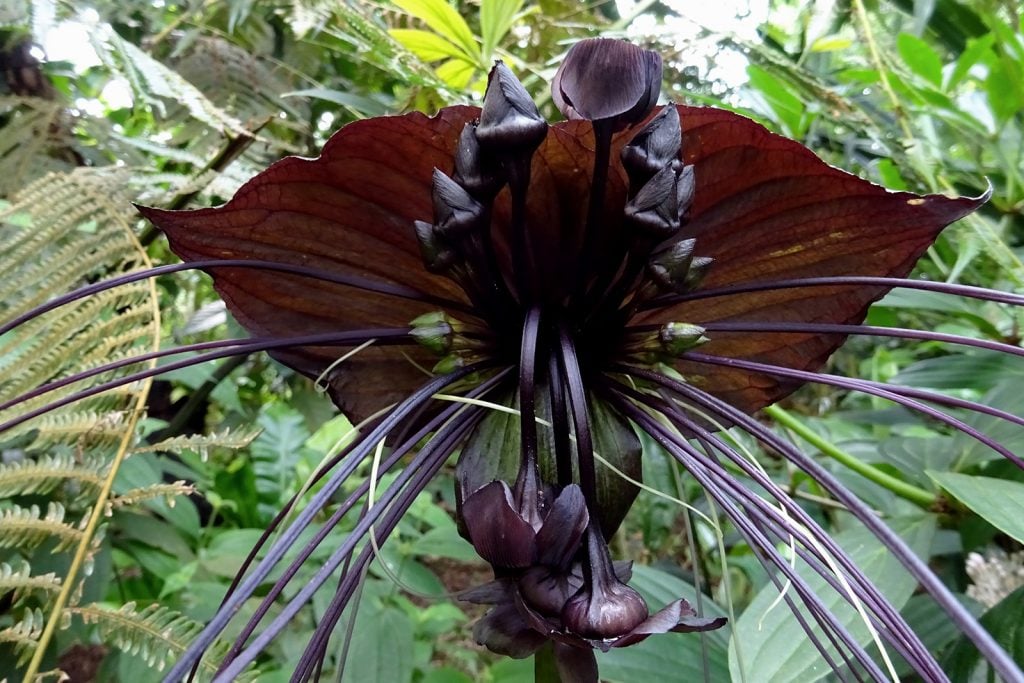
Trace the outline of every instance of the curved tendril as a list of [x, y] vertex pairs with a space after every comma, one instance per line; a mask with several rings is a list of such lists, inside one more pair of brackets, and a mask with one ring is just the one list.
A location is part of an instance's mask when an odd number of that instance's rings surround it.
[[[863, 325], [807, 323], [799, 322], [739, 321], [710, 321], [700, 325], [708, 332], [805, 333], [877, 336], [932, 341], [979, 348], [1024, 357], [1024, 348], [1006, 343], [951, 334], [901, 328]], [[639, 325], [625, 328], [627, 333], [632, 332], [652, 331], [660, 329], [661, 325]]]
[[925, 589], [990, 663], [999, 675], [1009, 683], [1024, 683], [1024, 673], [1006, 652], [966, 609], [905, 542], [891, 529], [862, 501], [843, 486], [827, 469], [748, 415], [703, 390], [650, 371], [633, 369], [632, 374], [674, 391], [743, 428], [760, 441], [783, 455], [806, 473], [841, 503], [884, 544]]
[[428, 381], [388, 413], [372, 431], [352, 451], [348, 459], [337, 472], [333, 473], [291, 524], [270, 548], [267, 554], [240, 585], [237, 590], [192, 642], [189, 648], [169, 671], [165, 679], [168, 683], [179, 681], [223, 629], [245, 599], [253, 593], [296, 541], [302, 532], [348, 478], [371, 449], [422, 403], [429, 400], [433, 394], [470, 375], [493, 367], [492, 363], [485, 361], [469, 365]]
[[[227, 683], [234, 680], [284, 628], [319, 588], [354, 550], [358, 542], [383, 515], [381, 537], [390, 533], [401, 517], [432, 477], [437, 473], [461, 438], [449, 438], [454, 432], [465, 436], [474, 422], [471, 418], [450, 422], [439, 430], [431, 440], [402, 471], [377, 502], [355, 526], [343, 542], [317, 571], [307, 584], [284, 606], [282, 610], [252, 642], [234, 658], [225, 662], [220, 673], [214, 679], [214, 683]], [[358, 559], [353, 570], [348, 573], [343, 585], [355, 585], [350, 579], [361, 571], [361, 563]], [[368, 544], [361, 553], [368, 562], [374, 551]], [[466, 406], [457, 406], [456, 410], [466, 410]]]
[[721, 468], [714, 465], [708, 467], [699, 451], [648, 414], [620, 396], [613, 393], [612, 398], [621, 411], [633, 420], [683, 465], [704, 489], [720, 505], [747, 540], [751, 547], [760, 548], [771, 559], [771, 563], [786, 576], [816, 620], [827, 634], [830, 630], [849, 649], [855, 658], [879, 681], [886, 678], [874, 662], [848, 631], [823, 604], [806, 582], [775, 550], [772, 543], [756, 529], [731, 500], [732, 495], [718, 485], [722, 483], [727, 488], [733, 483], [729, 477], [722, 477], [723, 481], [716, 483], [714, 475], [716, 470], [721, 474]]
[[[922, 661], [925, 669], [937, 666], [931, 659], [921, 660], [920, 652], [928, 652], [907, 623], [885, 600], [877, 600], [875, 585], [865, 576], [827, 532], [823, 529], [763, 471], [751, 463], [723, 440], [671, 405], [634, 391], [620, 383], [616, 383], [616, 389], [625, 396], [644, 404], [659, 412], [679, 427], [695, 434], [702, 443], [709, 443], [738, 467], [756, 483], [770, 493], [785, 510], [785, 515], [762, 499], [732, 480], [723, 482], [748, 500], [744, 505], [753, 505], [769, 521], [785, 530], [785, 534], [797, 537], [810, 552], [828, 565], [830, 561], [818, 548], [825, 548], [862, 592], [858, 597], [870, 603], [877, 619], [892, 633], [903, 640], [890, 641], [909, 662]], [[846, 588], [822, 571], [817, 572], [851, 605], [856, 606], [848, 596]], [[918, 648], [904, 653], [904, 641]], [[795, 528], [791, 521], [795, 519], [800, 526]]]
[[248, 259], [212, 259], [173, 264], [132, 272], [80, 288], [50, 300], [0, 325], [0, 336], [25, 322], [59, 307], [94, 294], [138, 281], [173, 273], [191, 270], [203, 270], [215, 268], [255, 268], [288, 273], [392, 296], [426, 302], [453, 310], [472, 313], [467, 304], [424, 292], [411, 287], [354, 276], [343, 275], [305, 266], [271, 261]]
[[[0, 424], [0, 433], [53, 410], [111, 389], [155, 376], [215, 359], [261, 351], [301, 346], [318, 346], [358, 344], [377, 337], [384, 343], [400, 343], [408, 334], [408, 328], [376, 330], [359, 330], [351, 332], [336, 332], [288, 338], [262, 338], [248, 343], [236, 344], [225, 350], [214, 351], [158, 367], [132, 373], [69, 395], [27, 412]], [[54, 383], [44, 385], [17, 398], [16, 403], [31, 399], [67, 382], [60, 380]], [[165, 355], [178, 352], [170, 349]], [[105, 366], [101, 371], [111, 369]], [[93, 375], [97, 372], [87, 371]]]
[[[291, 563], [264, 598], [255, 612], [237, 637], [235, 643], [224, 658], [221, 669], [236, 656], [245, 642], [271, 607], [274, 601], [301, 566], [338, 522], [370, 491], [371, 479], [365, 479], [345, 500]], [[381, 466], [377, 481], [414, 448], [424, 437], [455, 417], [458, 412], [466, 408], [466, 404], [452, 404], [447, 406], [392, 450]], [[501, 373], [482, 383], [466, 395], [473, 397], [478, 397], [484, 395], [494, 388], [506, 375]], [[326, 472], [326, 468], [319, 473], [317, 479], [321, 478]], [[351, 452], [351, 446], [345, 450]]]
[[[313, 638], [320, 638], [326, 641], [350, 600], [358, 584], [349, 579], [353, 572], [348, 572], [341, 578], [335, 595], [316, 628]], [[487, 414], [487, 410], [478, 410], [467, 415], [466, 423], [451, 431], [446, 443], [438, 445], [439, 452], [454, 450], [464, 438]], [[365, 549], [355, 563], [357, 571], [363, 572], [374, 558], [374, 554], [366, 552], [370, 549]], [[381, 534], [389, 534], [395, 526], [386, 519], [377, 524], [381, 524]], [[421, 475], [419, 479], [409, 486], [421, 490], [430, 479]], [[395, 524], [400, 519], [401, 515], [394, 515]]]
[[[897, 387], [880, 388], [876, 383], [792, 369], [781, 366], [691, 352], [686, 352], [681, 358], [697, 362], [737, 368], [766, 374], [792, 378], [807, 382], [828, 384], [857, 391], [887, 399], [909, 409], [916, 411], [960, 431], [1000, 454], [1024, 470], [1024, 460], [1004, 446], [963, 421], [928, 406], [914, 399], [904, 396]], [[958, 400], [936, 394], [926, 400], [938, 402], [950, 402]], [[982, 409], [981, 403], [971, 409], [981, 412], [990, 412]], [[1007, 417], [1015, 423], [1019, 419], [1005, 413]], [[913, 390], [919, 394], [921, 390]]]
[[901, 288], [922, 290], [1014, 305], [1024, 305], [1024, 296], [980, 287], [902, 278], [859, 276], [834, 276], [830, 277], [786, 279], [771, 281], [744, 283], [697, 290], [689, 293], [657, 297], [644, 303], [639, 309], [646, 310], [668, 306], [686, 301], [692, 301], [710, 298], [756, 292], [805, 287], [828, 286], [875, 286], [887, 288]]

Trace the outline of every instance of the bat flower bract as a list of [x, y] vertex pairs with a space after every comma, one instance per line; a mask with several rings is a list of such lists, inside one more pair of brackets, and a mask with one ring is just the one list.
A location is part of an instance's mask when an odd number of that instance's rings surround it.
[[[459, 529], [494, 570], [495, 580], [462, 596], [493, 607], [475, 628], [478, 640], [495, 651], [522, 657], [551, 642], [563, 680], [597, 681], [593, 648], [624, 647], [655, 633], [720, 629], [724, 620], [703, 617], [681, 599], [653, 613], [629, 583], [628, 565], [613, 561], [608, 544], [639, 492], [642, 430], [683, 466], [750, 545], [828, 665], [856, 679], [889, 680], [874, 654], [843, 625], [778, 548], [788, 546], [869, 621], [878, 640], [900, 655], [923, 681], [946, 680], [940, 666], [901, 615], [809, 514], [717, 432], [720, 426], [737, 426], [802, 470], [879, 538], [1007, 680], [1022, 680], [1019, 669], [905, 543], [827, 470], [750, 416], [812, 380], [883, 397], [956, 428], [1021, 465], [1018, 456], [956, 418], [921, 402], [986, 410], [967, 401], [821, 374], [823, 364], [850, 334], [886, 334], [862, 325], [869, 306], [894, 286], [911, 286], [1020, 305], [1020, 296], [904, 279], [943, 228], [974, 210], [986, 200], [892, 192], [827, 165], [805, 148], [729, 111], [673, 104], [656, 107], [662, 75], [659, 55], [621, 41], [592, 39], [572, 47], [554, 78], [553, 101], [570, 120], [548, 125], [512, 71], [499, 62], [491, 72], [482, 108], [454, 105], [430, 117], [418, 113], [356, 121], [336, 132], [317, 159], [284, 158], [248, 182], [224, 206], [187, 211], [141, 208], [187, 265], [207, 271], [232, 314], [254, 337], [222, 354], [267, 350], [279, 361], [323, 383], [362, 433], [317, 474], [320, 485], [257, 562], [247, 563], [232, 593], [166, 678], [180, 680], [257, 590], [262, 598], [222, 661], [217, 681], [233, 681], [333, 574], [339, 581], [292, 680], [314, 680], [333, 631], [381, 542], [454, 452]], [[308, 582], [278, 601], [288, 582], [334, 525], [352, 512], [355, 526]], [[361, 464], [374, 458], [374, 475], [394, 473], [386, 487], [362, 478], [342, 490]], [[1009, 345], [915, 331], [925, 337], [1018, 353]]]

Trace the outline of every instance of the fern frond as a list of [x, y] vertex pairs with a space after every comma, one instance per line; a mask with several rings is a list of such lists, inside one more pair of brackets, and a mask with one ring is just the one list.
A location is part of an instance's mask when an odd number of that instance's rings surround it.
[[180, 453], [186, 451], [192, 451], [197, 452], [205, 459], [210, 448], [223, 448], [235, 450], [245, 448], [261, 433], [261, 429], [254, 427], [246, 427], [239, 429], [226, 429], [206, 435], [195, 435], [177, 436], [152, 444], [141, 445], [131, 452], [135, 453], [156, 452], [167, 452]]
[[81, 464], [72, 455], [45, 455], [36, 459], [27, 459], [0, 465], [0, 498], [22, 495], [37, 494], [48, 494], [64, 483], [73, 481], [79, 486], [93, 491], [101, 486], [106, 468], [98, 458], [92, 458]]
[[28, 658], [34, 650], [45, 625], [45, 616], [39, 608], [26, 610], [22, 619], [13, 625], [0, 630], [0, 643], [7, 643], [14, 646], [15, 651], [19, 653], [18, 665], [22, 665]]
[[45, 516], [36, 504], [28, 508], [15, 505], [0, 512], [0, 547], [14, 547], [24, 550], [31, 550], [50, 539], [56, 539], [57, 543], [52, 552], [58, 552], [73, 547], [81, 541], [84, 533], [77, 526], [64, 522], [65, 510], [61, 503], [49, 502]]
[[124, 74], [136, 95], [151, 105], [162, 117], [167, 114], [164, 100], [182, 104], [191, 116], [216, 130], [230, 131], [235, 134], [247, 134], [247, 129], [239, 120], [214, 104], [194, 86], [177, 73], [138, 47], [124, 40], [112, 28], [93, 32], [93, 45], [102, 59], [113, 69]]
[[144, 501], [159, 498], [165, 498], [169, 506], [173, 506], [177, 496], [190, 495], [195, 492], [194, 486], [187, 484], [183, 479], [169, 484], [156, 484], [132, 489], [122, 494], [112, 497], [109, 502], [110, 509], [128, 506], [132, 506]]
[[[180, 656], [195, 636], [202, 628], [202, 624], [176, 611], [154, 604], [137, 611], [135, 602], [130, 602], [117, 609], [95, 604], [70, 608], [66, 611], [82, 618], [85, 623], [97, 625], [102, 641], [131, 654], [141, 656], [150, 666], [161, 670]], [[210, 653], [201, 662], [200, 668], [208, 674], [216, 673], [217, 663], [226, 652], [227, 646], [222, 643], [210, 649]], [[256, 675], [251, 673], [235, 680], [254, 680]]]
[[61, 144], [60, 134], [66, 127], [57, 125], [63, 113], [63, 105], [58, 101], [35, 97], [5, 96], [0, 98], [0, 114], [5, 117], [4, 125], [0, 131], [0, 196], [7, 196], [19, 187], [48, 172], [68, 170], [71, 164], [47, 153]]
[[13, 590], [13, 602], [17, 603], [26, 594], [36, 591], [57, 592], [61, 586], [61, 578], [53, 572], [47, 574], [32, 576], [30, 565], [26, 562], [22, 562], [21, 567], [16, 569], [7, 563], [0, 563], [0, 597]]

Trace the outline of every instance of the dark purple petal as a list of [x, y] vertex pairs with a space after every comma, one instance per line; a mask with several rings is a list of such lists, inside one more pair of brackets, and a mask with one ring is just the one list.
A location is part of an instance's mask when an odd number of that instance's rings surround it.
[[699, 617], [686, 600], [680, 599], [671, 603], [639, 624], [629, 633], [615, 640], [610, 646], [615, 647], [623, 647], [634, 644], [653, 634], [665, 633], [670, 631], [688, 633], [715, 630], [724, 626], [727, 621], [725, 617], [711, 618]]
[[546, 617], [558, 618], [567, 600], [582, 587], [582, 576], [578, 574], [565, 574], [556, 569], [543, 566], [534, 566], [527, 570], [517, 582], [519, 593], [524, 603], [534, 610]]
[[589, 522], [589, 516], [582, 491], [578, 485], [572, 483], [562, 491], [551, 506], [549, 511], [537, 536], [538, 563], [562, 569], [568, 568], [572, 558], [579, 547], [582, 536]]
[[510, 579], [503, 578], [462, 591], [456, 596], [461, 601], [477, 604], [497, 604], [512, 600], [512, 593], [514, 587]]
[[536, 534], [531, 525], [521, 517], [513, 501], [510, 488], [505, 482], [495, 481], [486, 485], [469, 496], [462, 505], [461, 513], [470, 541], [480, 556], [495, 567], [508, 568], [524, 568], [533, 564], [536, 556]]
[[660, 89], [662, 62], [659, 54], [619, 40], [599, 38], [581, 41], [571, 48], [557, 71], [552, 84], [552, 97], [566, 118], [596, 121], [614, 119], [613, 125], [616, 130], [635, 123], [644, 119], [656, 103]]
[[[290, 157], [279, 161], [244, 185], [225, 206], [189, 211], [139, 210], [167, 235], [172, 250], [184, 260], [241, 258], [282, 262], [414, 288], [456, 301], [465, 301], [464, 293], [450, 280], [430, 274], [424, 269], [412, 222], [431, 219], [431, 181], [434, 167], [449, 169], [461, 129], [480, 114], [477, 108], [451, 107], [431, 119], [419, 113], [354, 122], [332, 136], [317, 159]], [[215, 287], [233, 315], [253, 336], [296, 336], [351, 329], [405, 326], [417, 316], [438, 306], [283, 273], [253, 269], [213, 268]], [[350, 416], [360, 420], [388, 404], [402, 399], [422, 382], [422, 375], [399, 351], [382, 347], [366, 349], [337, 369], [331, 392]], [[307, 347], [274, 353], [276, 359], [314, 378], [341, 355], [336, 348]], [[413, 357], [430, 366], [430, 355], [425, 350], [411, 349]], [[366, 377], [387, 377], [387, 381], [370, 380]]]
[[544, 636], [534, 630], [524, 621], [519, 612], [513, 604], [502, 604], [492, 609], [474, 625], [473, 634], [476, 642], [486, 647], [493, 652], [515, 658], [525, 658], [535, 653], [547, 640]]

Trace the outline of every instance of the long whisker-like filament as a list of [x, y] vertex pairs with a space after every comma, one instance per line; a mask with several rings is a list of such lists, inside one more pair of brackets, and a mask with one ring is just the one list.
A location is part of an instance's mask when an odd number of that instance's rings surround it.
[[631, 372], [638, 377], [669, 389], [707, 409], [711, 410], [750, 433], [763, 443], [781, 454], [805, 472], [841, 503], [884, 544], [948, 615], [961, 631], [992, 665], [996, 672], [1007, 680], [1020, 680], [1019, 669], [1007, 653], [964, 607], [934, 573], [895, 532], [891, 529], [862, 501], [839, 482], [827, 469], [748, 415], [703, 390], [647, 370], [635, 369]]
[[674, 294], [652, 299], [641, 306], [642, 310], [665, 307], [676, 303], [749, 293], [806, 287], [840, 286], [877, 287], [886, 289], [901, 288], [921, 290], [1019, 306], [1024, 304], [1024, 296], [1002, 291], [958, 284], [901, 278], [858, 276], [833, 276], [829, 277], [785, 279], [768, 281], [744, 283], [719, 287], [710, 287], [683, 294]]
[[[943, 423], [964, 433], [1000, 454], [1024, 470], [1024, 460], [1004, 446], [973, 427], [954, 417], [925, 405], [919, 401], [902, 395], [898, 389], [893, 387], [881, 388], [877, 383], [831, 376], [745, 360], [714, 356], [687, 351], [682, 357], [697, 362], [736, 368], [772, 375], [797, 379], [806, 382], [816, 382], [828, 384], [884, 398]], [[949, 400], [937, 394], [927, 400], [939, 402]], [[1006, 414], [1008, 419], [1017, 423], [1018, 418]], [[979, 412], [985, 412], [978, 407]]]

